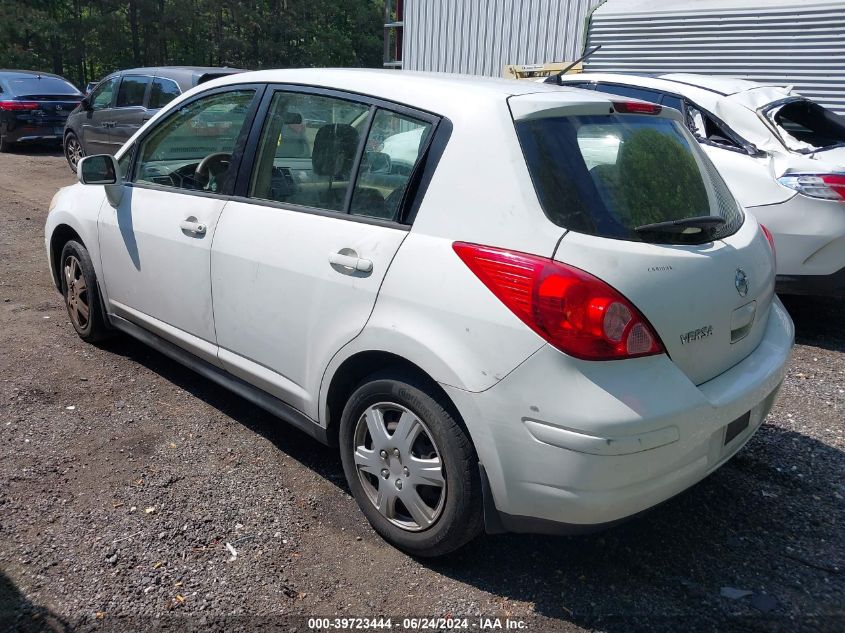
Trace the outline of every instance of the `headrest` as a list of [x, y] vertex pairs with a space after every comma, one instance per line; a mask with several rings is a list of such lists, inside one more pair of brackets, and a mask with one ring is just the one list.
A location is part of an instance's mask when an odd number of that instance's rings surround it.
[[314, 174], [322, 176], [345, 178], [349, 176], [358, 145], [358, 132], [349, 124], [328, 124], [319, 128], [315, 137], [312, 153], [312, 162]]

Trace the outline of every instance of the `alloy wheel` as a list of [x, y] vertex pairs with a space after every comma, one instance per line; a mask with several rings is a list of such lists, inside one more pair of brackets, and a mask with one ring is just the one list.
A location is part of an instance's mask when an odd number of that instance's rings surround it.
[[74, 255], [69, 255], [64, 261], [64, 270], [66, 290], [65, 296], [69, 315], [77, 327], [82, 330], [86, 328], [89, 322], [90, 313], [89, 296], [87, 285], [79, 260]]
[[80, 143], [75, 136], [69, 136], [65, 142], [65, 151], [66, 157], [72, 169], [76, 169], [79, 162], [83, 156], [83, 151]]
[[420, 531], [433, 526], [442, 512], [446, 498], [447, 488], [441, 455], [432, 435], [424, 423], [410, 410], [396, 403], [381, 402], [367, 407], [357, 422], [354, 434], [354, 463], [362, 486], [369, 500], [379, 512], [395, 526], [408, 531]]

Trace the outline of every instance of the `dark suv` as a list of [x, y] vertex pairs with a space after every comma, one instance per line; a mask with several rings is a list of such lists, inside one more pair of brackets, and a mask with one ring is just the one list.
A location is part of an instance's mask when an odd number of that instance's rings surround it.
[[119, 71], [104, 78], [82, 101], [79, 107], [68, 117], [64, 133], [64, 153], [70, 167], [74, 172], [80, 158], [86, 155], [107, 153], [113, 154], [149, 119], [162, 107], [184, 92], [199, 84], [218, 77], [244, 71], [240, 69], [207, 67], [154, 67]]
[[61, 76], [33, 71], [11, 70], [0, 69], [0, 151], [5, 151], [12, 144], [38, 141], [61, 142], [65, 121], [72, 110], [78, 106], [83, 96], [75, 86]]

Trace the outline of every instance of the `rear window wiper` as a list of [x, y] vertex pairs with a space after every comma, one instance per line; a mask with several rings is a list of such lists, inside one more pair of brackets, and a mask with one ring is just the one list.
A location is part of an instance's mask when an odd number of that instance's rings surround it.
[[718, 227], [723, 225], [727, 222], [724, 217], [707, 215], [709, 216], [699, 216], [668, 221], [653, 223], [637, 226], [634, 230], [639, 233], [657, 233], [690, 234], [699, 233], [706, 229]]

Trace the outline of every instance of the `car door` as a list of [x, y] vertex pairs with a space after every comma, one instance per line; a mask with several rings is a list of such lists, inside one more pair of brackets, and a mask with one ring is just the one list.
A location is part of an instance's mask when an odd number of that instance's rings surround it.
[[111, 140], [111, 129], [110, 125], [113, 106], [120, 80], [120, 76], [113, 76], [102, 81], [87, 99], [88, 106], [83, 117], [81, 127], [81, 140], [85, 153], [89, 155], [103, 153], [115, 153], [116, 149]]
[[145, 106], [147, 93], [152, 80], [151, 76], [126, 74], [122, 77], [113, 109], [111, 113], [110, 122], [112, 126], [110, 130], [111, 137], [110, 142], [114, 147], [115, 152], [139, 129], [145, 120], [145, 116], [147, 111]]
[[[237, 197], [226, 206], [212, 247], [211, 270], [215, 324], [222, 366], [232, 373], [260, 387], [316, 419], [316, 396], [322, 375], [332, 356], [362, 330], [373, 308], [381, 282], [409, 227], [400, 221], [400, 206], [419, 158], [430, 139], [436, 119], [430, 115], [379, 105], [364, 98], [326, 91], [314, 94], [304, 89], [285, 88], [265, 95], [266, 116], [262, 128], [255, 127], [250, 142], [254, 158], [252, 169], [239, 177]], [[390, 155], [383, 151], [389, 138], [401, 134], [416, 136], [414, 143], [396, 143], [395, 170]], [[319, 121], [319, 126], [307, 125], [308, 121]]]
[[232, 86], [203, 93], [173, 109], [137, 141], [122, 200], [116, 209], [105, 203], [98, 219], [100, 250], [109, 311], [149, 330], [215, 364], [217, 359], [210, 285], [210, 247], [221, 212], [232, 190], [239, 153], [255, 114], [260, 88], [256, 86]]

